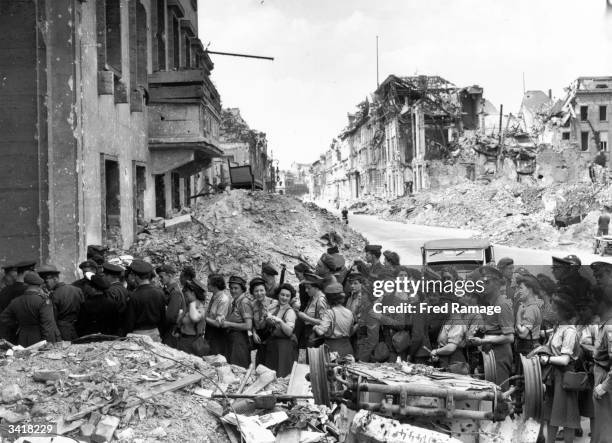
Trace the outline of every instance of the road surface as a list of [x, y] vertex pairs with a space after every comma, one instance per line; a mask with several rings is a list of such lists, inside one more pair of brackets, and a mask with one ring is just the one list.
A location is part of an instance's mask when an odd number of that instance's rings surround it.
[[[395, 251], [400, 255], [402, 264], [411, 265], [421, 265], [422, 261], [420, 253], [420, 249], [425, 241], [436, 239], [453, 238], [469, 238], [477, 232], [465, 229], [461, 229], [425, 226], [379, 219], [376, 215], [355, 214], [349, 213], [349, 224], [352, 228], [361, 233], [368, 239], [369, 243], [382, 245], [384, 250], [388, 249]], [[553, 250], [544, 250], [512, 247], [501, 245], [494, 245], [494, 253], [496, 261], [503, 257], [510, 257], [514, 259], [515, 265], [550, 265], [552, 256], [564, 257], [570, 254], [576, 254], [586, 266], [594, 261], [603, 261], [612, 262], [612, 256], [603, 257], [585, 251]], [[336, 209], [321, 203], [315, 203], [340, 217], [340, 213]]]

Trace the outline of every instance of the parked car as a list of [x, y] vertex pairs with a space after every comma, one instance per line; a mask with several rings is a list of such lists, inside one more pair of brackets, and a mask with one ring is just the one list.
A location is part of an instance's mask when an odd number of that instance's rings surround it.
[[459, 275], [463, 277], [479, 267], [487, 264], [494, 263], [494, 254], [493, 247], [488, 240], [468, 239], [441, 239], [425, 242], [421, 249], [422, 253], [422, 263], [424, 268], [428, 267], [435, 271], [444, 266], [452, 265]]

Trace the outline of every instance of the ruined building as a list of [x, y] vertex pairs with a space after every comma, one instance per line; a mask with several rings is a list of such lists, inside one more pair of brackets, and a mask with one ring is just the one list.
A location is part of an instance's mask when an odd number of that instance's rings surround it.
[[218, 145], [220, 97], [209, 77], [213, 64], [198, 39], [197, 0], [12, 0], [0, 2], [0, 71], [0, 149], [3, 154], [0, 176], [0, 192], [3, 204], [0, 239], [0, 263], [29, 258], [56, 264], [68, 276], [75, 274], [88, 244], [108, 244], [128, 247], [133, 240], [140, 223], [155, 216], [165, 216], [190, 202], [189, 197], [201, 186], [202, 172], [221, 151]]
[[229, 166], [250, 166], [251, 170], [253, 187], [260, 190], [273, 190], [272, 169], [272, 159], [268, 151], [266, 133], [251, 129], [242, 117], [238, 108], [230, 108], [222, 110], [219, 140], [223, 153], [223, 157], [214, 160], [210, 178], [212, 184], [230, 185]]
[[463, 132], [484, 129], [485, 108], [482, 88], [477, 86], [461, 88], [438, 76], [426, 76], [400, 77], [391, 75], [382, 82], [373, 95], [358, 106], [357, 112], [348, 115], [348, 124], [321, 159], [312, 166], [311, 197], [329, 200], [352, 200], [368, 195], [384, 198], [395, 198], [405, 195], [404, 172], [409, 167], [414, 177], [414, 192], [430, 187], [428, 161], [443, 158], [448, 155], [449, 147]]

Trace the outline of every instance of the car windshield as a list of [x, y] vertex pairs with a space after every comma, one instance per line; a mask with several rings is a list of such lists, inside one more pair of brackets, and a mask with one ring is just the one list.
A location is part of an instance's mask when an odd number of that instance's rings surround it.
[[454, 260], [463, 261], [484, 261], [484, 251], [481, 249], [439, 249], [435, 250], [426, 250], [426, 263], [437, 262], [453, 262]]

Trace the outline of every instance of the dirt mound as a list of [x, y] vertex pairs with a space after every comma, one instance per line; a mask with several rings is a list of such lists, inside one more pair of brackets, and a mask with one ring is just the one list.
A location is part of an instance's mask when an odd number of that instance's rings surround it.
[[[134, 256], [141, 257], [155, 264], [170, 263], [179, 268], [185, 265], [191, 265], [200, 273], [220, 272], [227, 276], [235, 273], [249, 278], [261, 273], [261, 262], [269, 262], [279, 270], [282, 262], [291, 270], [301, 256], [313, 266], [326, 247], [319, 239], [325, 233], [335, 231], [344, 239], [341, 251], [348, 261], [361, 255], [365, 241], [363, 237], [345, 225], [328, 211], [287, 196], [240, 190], [232, 190], [231, 192], [207, 197], [192, 209], [190, 222], [167, 228], [157, 225], [150, 225], [146, 231], [138, 235], [138, 239], [128, 253]], [[124, 251], [114, 251], [118, 256]]]

